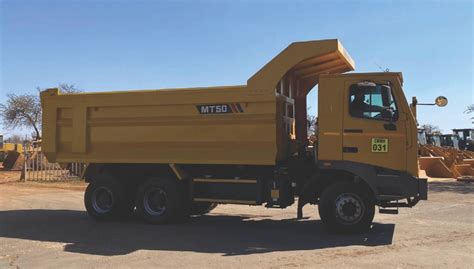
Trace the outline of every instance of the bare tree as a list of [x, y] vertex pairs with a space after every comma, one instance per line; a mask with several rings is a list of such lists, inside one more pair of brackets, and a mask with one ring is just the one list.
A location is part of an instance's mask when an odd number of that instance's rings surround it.
[[19, 95], [11, 93], [12, 94], [7, 94], [7, 98], [6, 103], [0, 105], [0, 110], [4, 125], [8, 128], [15, 128], [22, 127], [33, 128], [35, 132], [35, 138], [40, 140], [41, 136], [40, 132], [41, 124], [41, 116], [42, 112], [41, 107], [39, 96], [38, 94], [19, 94]]
[[[471, 104], [471, 106], [470, 104], [464, 112], [465, 113], [469, 114], [474, 112], [474, 104]], [[474, 117], [471, 117], [472, 123], [474, 123]]]
[[440, 133], [441, 131], [441, 130], [438, 126], [431, 124], [425, 124], [420, 127], [423, 129], [424, 129], [426, 134], [431, 134]]
[[11, 136], [6, 139], [5, 140], [6, 143], [15, 143], [20, 144], [24, 142], [24, 139], [19, 135], [14, 134], [14, 135]]
[[307, 131], [308, 138], [310, 145], [314, 145], [317, 139], [317, 120], [318, 120], [317, 116], [307, 114], [307, 122], [308, 126]]
[[[6, 128], [14, 128], [25, 127], [34, 129], [34, 133], [33, 135], [35, 139], [40, 139], [41, 135], [40, 131], [41, 127], [41, 118], [42, 112], [40, 98], [40, 93], [42, 89], [38, 87], [37, 90], [37, 94], [7, 94], [7, 100], [4, 104], [0, 104], [0, 119], [1, 117]], [[61, 83], [58, 87], [63, 93], [71, 93], [82, 92], [82, 90], [76, 88], [74, 84]]]
[[61, 92], [66, 93], [74, 93], [83, 92], [82, 90], [78, 88], [73, 84], [60, 83], [58, 87], [59, 88]]
[[472, 104], [468, 106], [464, 113], [469, 113], [467, 114], [474, 112], [474, 104]]
[[307, 120], [308, 126], [307, 133], [308, 131], [308, 136], [314, 136], [316, 135], [317, 127], [317, 117], [313, 115], [307, 115]]

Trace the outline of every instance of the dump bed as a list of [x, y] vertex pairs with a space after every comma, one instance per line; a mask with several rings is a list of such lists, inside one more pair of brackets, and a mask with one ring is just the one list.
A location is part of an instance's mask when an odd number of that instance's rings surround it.
[[[305, 98], [310, 89], [316, 85], [320, 74], [325, 73], [339, 73], [353, 70], [354, 63], [337, 40], [324, 40], [293, 43], [272, 60], [247, 81], [247, 85], [226, 87], [199, 88], [68, 94], [61, 94], [58, 89], [48, 89], [41, 94], [43, 110], [43, 150], [50, 161], [65, 162], [110, 163], [166, 163], [271, 165], [288, 157], [294, 149], [297, 129], [295, 125], [300, 114], [300, 121], [306, 123], [306, 114], [298, 113], [298, 99]], [[299, 111], [306, 111], [306, 103], [300, 105]]]

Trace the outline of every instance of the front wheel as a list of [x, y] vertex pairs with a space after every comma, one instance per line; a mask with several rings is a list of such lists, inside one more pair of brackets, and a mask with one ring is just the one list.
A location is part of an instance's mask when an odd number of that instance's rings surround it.
[[361, 232], [370, 229], [375, 213], [375, 203], [370, 191], [359, 185], [353, 183], [341, 182], [328, 187], [322, 194], [319, 205], [319, 214], [324, 225], [329, 229], [338, 232]]

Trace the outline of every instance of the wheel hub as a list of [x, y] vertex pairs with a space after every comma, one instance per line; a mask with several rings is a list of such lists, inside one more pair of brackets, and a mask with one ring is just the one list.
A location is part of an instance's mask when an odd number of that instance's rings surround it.
[[166, 194], [163, 190], [158, 188], [154, 188], [146, 192], [144, 196], [144, 202], [143, 200], [145, 212], [146, 211], [149, 215], [154, 215], [154, 216], [163, 214], [166, 210], [167, 199]]
[[99, 187], [93, 192], [92, 199], [92, 205], [94, 209], [97, 213], [104, 214], [108, 212], [112, 209], [114, 202], [114, 198], [111, 190], [107, 188], [103, 187]]
[[336, 215], [339, 220], [345, 224], [353, 224], [359, 222], [362, 217], [364, 213], [364, 206], [361, 198], [355, 194], [351, 193], [345, 193], [338, 196], [335, 203], [336, 209]]

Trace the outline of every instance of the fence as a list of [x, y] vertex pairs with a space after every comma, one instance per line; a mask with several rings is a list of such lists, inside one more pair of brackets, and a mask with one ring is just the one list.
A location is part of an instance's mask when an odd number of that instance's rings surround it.
[[62, 164], [56, 163], [50, 163], [46, 158], [41, 150], [41, 147], [28, 145], [25, 151], [25, 163], [22, 177], [24, 181], [54, 181], [75, 180], [82, 179], [84, 171], [85, 171], [86, 165], [82, 163], [66, 163]]

